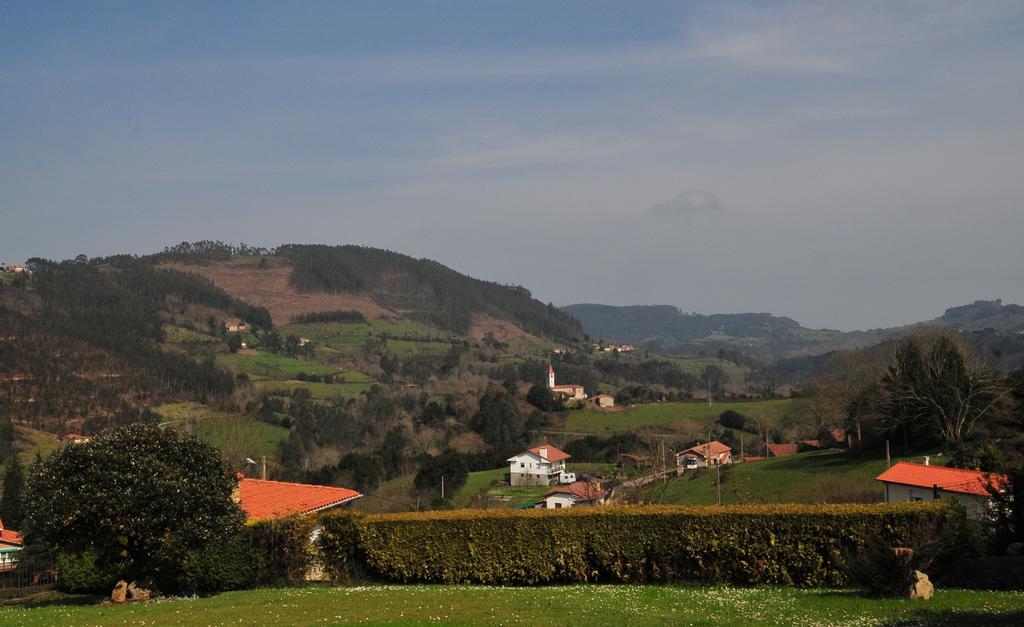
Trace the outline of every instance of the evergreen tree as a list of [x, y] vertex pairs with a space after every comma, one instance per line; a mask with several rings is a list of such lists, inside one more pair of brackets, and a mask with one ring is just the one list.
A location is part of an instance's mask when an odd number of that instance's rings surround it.
[[0, 498], [0, 517], [3, 521], [5, 527], [17, 530], [21, 529], [24, 516], [23, 494], [25, 481], [24, 470], [16, 454], [12, 454], [7, 464], [3, 482], [3, 494]]

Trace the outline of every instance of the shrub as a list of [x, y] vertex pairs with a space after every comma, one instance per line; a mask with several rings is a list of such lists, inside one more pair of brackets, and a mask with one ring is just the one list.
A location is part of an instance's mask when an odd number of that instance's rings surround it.
[[64, 591], [75, 593], [89, 593], [102, 594], [109, 593], [119, 578], [120, 568], [102, 562], [100, 555], [95, 549], [90, 548], [78, 553], [59, 553], [56, 558], [56, 567], [58, 574], [58, 588]]
[[883, 538], [892, 545], [901, 544], [913, 526], [925, 521], [954, 522], [956, 513], [942, 502], [898, 505], [790, 505], [719, 507], [662, 506], [579, 508], [566, 511], [484, 511], [470, 510], [370, 516], [358, 522], [362, 557], [370, 573], [393, 581], [511, 585], [588, 581], [643, 582], [691, 581], [810, 586], [839, 586], [848, 582], [842, 563], [843, 554], [866, 545], [871, 538]]
[[259, 584], [276, 584], [301, 581], [305, 579], [306, 574], [314, 563], [315, 557], [311, 538], [316, 520], [311, 517], [290, 517], [285, 519], [261, 521], [251, 524], [252, 544], [256, 553], [256, 578]]
[[348, 511], [324, 515], [320, 520], [321, 527], [316, 546], [322, 557], [326, 573], [331, 580], [345, 582], [350, 581], [363, 575], [363, 556], [360, 547], [360, 518]]
[[887, 597], [904, 595], [912, 583], [914, 571], [919, 570], [931, 574], [931, 566], [939, 556], [947, 554], [957, 541], [957, 531], [960, 526], [948, 525], [936, 520], [915, 522], [906, 532], [901, 542], [901, 550], [897, 551], [891, 541], [883, 536], [870, 537], [861, 547], [848, 548], [842, 560], [849, 584], [859, 587], [870, 596]]
[[191, 551], [183, 564], [180, 576], [180, 589], [190, 592], [210, 592], [251, 588], [256, 582], [257, 555], [252, 538], [253, 534], [250, 528], [245, 528], [238, 534], [229, 540], [201, 551]]

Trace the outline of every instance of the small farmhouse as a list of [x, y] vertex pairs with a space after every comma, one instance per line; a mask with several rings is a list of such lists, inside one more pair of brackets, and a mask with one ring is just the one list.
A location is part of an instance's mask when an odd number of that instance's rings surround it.
[[885, 502], [909, 502], [930, 500], [944, 498], [954, 500], [964, 507], [969, 518], [977, 520], [989, 518], [991, 510], [991, 494], [989, 490], [1004, 484], [1006, 477], [984, 473], [979, 471], [929, 465], [927, 456], [924, 464], [905, 462], [898, 462], [875, 478], [885, 485]]
[[240, 321], [236, 320], [228, 320], [223, 322], [227, 332], [245, 332], [248, 328], [245, 322]]
[[692, 469], [704, 467], [709, 467], [732, 463], [731, 451], [730, 447], [718, 441], [700, 444], [675, 454], [677, 466], [687, 469]]
[[796, 454], [798, 451], [799, 445], [794, 443], [783, 443], [781, 444], [767, 444], [767, 449], [768, 457], [781, 457]]
[[236, 499], [250, 522], [258, 520], [286, 518], [287, 516], [308, 514], [347, 504], [363, 495], [358, 492], [346, 488], [245, 478], [240, 478]]
[[88, 443], [91, 439], [91, 437], [75, 433], [69, 433], [64, 435], [62, 439], [63, 443], [79, 444]]
[[0, 573], [8, 571], [13, 569], [17, 561], [17, 557], [23, 546], [22, 536], [19, 532], [5, 528], [1, 519], [0, 522]]
[[546, 444], [531, 448], [526, 451], [508, 459], [510, 472], [509, 482], [512, 486], [533, 485], [569, 484], [575, 481], [575, 474], [566, 472], [565, 467], [565, 461], [570, 455], [550, 445]]
[[548, 372], [548, 387], [552, 393], [560, 395], [567, 400], [586, 400], [587, 397], [583, 386], [576, 384], [568, 384], [556, 385], [555, 378], [555, 374], [552, 365], [549, 363]]
[[536, 507], [542, 509], [558, 509], [569, 508], [581, 505], [599, 505], [604, 503], [606, 494], [599, 484], [585, 481], [578, 481], [568, 485], [556, 487], [551, 490], [537, 503]]
[[591, 399], [593, 403], [599, 407], [613, 407], [615, 402], [613, 396], [606, 394], [601, 393], [595, 396]]

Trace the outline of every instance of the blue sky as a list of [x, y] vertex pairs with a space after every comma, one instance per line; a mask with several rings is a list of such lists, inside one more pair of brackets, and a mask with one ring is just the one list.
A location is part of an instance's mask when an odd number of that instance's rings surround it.
[[364, 243], [435, 259], [480, 278], [523, 284], [546, 302], [667, 303], [698, 312], [770, 311], [815, 326], [850, 329], [893, 325], [934, 317], [946, 307], [988, 297], [1024, 303], [1024, 206], [1024, 115], [1024, 3], [935, 1], [906, 3], [454, 2], [281, 3], [7, 2], [0, 4], [0, 259], [151, 252], [182, 240], [217, 239], [272, 245], [289, 242]]

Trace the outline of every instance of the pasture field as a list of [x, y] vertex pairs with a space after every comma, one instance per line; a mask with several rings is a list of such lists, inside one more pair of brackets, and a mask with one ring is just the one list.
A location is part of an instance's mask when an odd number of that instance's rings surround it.
[[291, 379], [300, 373], [319, 375], [338, 373], [338, 369], [333, 367], [306, 360], [267, 353], [246, 354], [236, 353], [234, 354], [217, 354], [216, 359], [217, 363], [228, 368], [255, 376], [269, 378]]
[[720, 368], [727, 373], [731, 380], [735, 381], [740, 380], [749, 370], [748, 368], [736, 365], [735, 363], [725, 360], [721, 360], [715, 357], [676, 357], [661, 355], [651, 355], [652, 358], [671, 362], [677, 365], [685, 372], [695, 375], [700, 375], [704, 369], [710, 366], [714, 366]]
[[0, 607], [0, 623], [7, 625], [222, 624], [264, 625], [331, 624], [358, 622], [410, 625], [429, 624], [528, 624], [540, 626], [670, 624], [711, 625], [1019, 625], [1024, 623], [1024, 592], [989, 592], [939, 589], [930, 601], [866, 598], [849, 591], [763, 587], [739, 588], [721, 586], [695, 587], [672, 585], [591, 585], [510, 588], [433, 585], [368, 585], [344, 587], [290, 587], [231, 592], [203, 598], [176, 598], [119, 606], [97, 604], [97, 598], [47, 594], [25, 603]]
[[[883, 500], [882, 486], [874, 478], [886, 469], [884, 457], [878, 455], [866, 456], [839, 450], [823, 450], [733, 464], [722, 472], [722, 504], [802, 502], [840, 502], [848, 500]], [[694, 505], [716, 504], [717, 499], [716, 470], [698, 470], [653, 486], [644, 491], [644, 500], [656, 503]]]
[[[27, 474], [30, 466], [34, 461], [37, 454], [46, 457], [60, 446], [60, 441], [57, 435], [15, 424], [14, 448], [18, 453], [18, 459]], [[1, 464], [0, 469], [0, 477], [6, 470], [6, 464]]]
[[219, 411], [194, 402], [167, 404], [155, 407], [154, 411], [175, 428], [190, 430], [198, 437], [222, 450], [228, 457], [236, 460], [260, 455], [275, 456], [278, 444], [288, 435], [288, 430], [283, 427], [266, 423], [243, 415]]
[[603, 434], [651, 427], [670, 432], [683, 427], [699, 426], [706, 427], [714, 423], [720, 414], [728, 410], [736, 411], [750, 418], [763, 420], [774, 425], [790, 408], [793, 403], [792, 398], [761, 401], [715, 402], [710, 406], [704, 402], [642, 404], [616, 411], [600, 411], [589, 407], [585, 410], [570, 412], [566, 418], [565, 427], [567, 431]]
[[[372, 386], [367, 377], [361, 373], [345, 373], [346, 382], [329, 384], [321, 382], [312, 382], [293, 380], [283, 380], [267, 379], [255, 380], [251, 383], [255, 389], [262, 391], [284, 392], [289, 393], [293, 390], [303, 388], [309, 390], [312, 398], [316, 400], [327, 401], [340, 397], [345, 398], [352, 398], [368, 391]], [[365, 381], [348, 381], [349, 374], [359, 375], [368, 379]]]
[[163, 329], [165, 337], [165, 342], [172, 344], [210, 344], [222, 342], [219, 338], [182, 327], [171, 325], [164, 325]]

